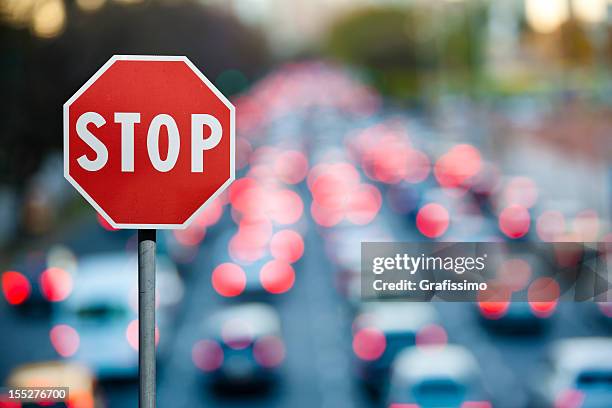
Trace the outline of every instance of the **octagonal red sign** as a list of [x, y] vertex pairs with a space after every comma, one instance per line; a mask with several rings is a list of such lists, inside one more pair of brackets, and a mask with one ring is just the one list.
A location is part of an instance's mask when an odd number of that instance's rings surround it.
[[114, 56], [64, 104], [64, 176], [114, 228], [185, 228], [206, 204], [220, 194], [234, 179], [235, 110], [232, 105], [186, 57], [162, 56]]

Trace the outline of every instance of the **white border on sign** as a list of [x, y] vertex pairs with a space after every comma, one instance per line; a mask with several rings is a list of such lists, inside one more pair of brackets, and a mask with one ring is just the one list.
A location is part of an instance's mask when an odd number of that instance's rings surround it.
[[[193, 63], [185, 56], [127, 55], [114, 55], [63, 105], [64, 169], [64, 177], [94, 208], [113, 228], [120, 229], [186, 229], [209, 203], [220, 195], [235, 179], [235, 107]], [[118, 60], [133, 61], [183, 61], [230, 110], [230, 178], [182, 224], [126, 224], [116, 223], [98, 204], [72, 177], [69, 173], [69, 106], [77, 99], [107, 70]]]

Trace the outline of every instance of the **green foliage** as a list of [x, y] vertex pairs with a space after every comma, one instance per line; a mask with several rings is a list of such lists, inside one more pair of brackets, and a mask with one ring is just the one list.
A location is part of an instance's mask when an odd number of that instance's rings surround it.
[[479, 75], [482, 66], [487, 13], [488, 9], [485, 3], [477, 1], [458, 4], [415, 5], [399, 7], [380, 7], [361, 9], [345, 16], [334, 24], [328, 35], [325, 48], [329, 56], [362, 68], [368, 72], [376, 86], [387, 94], [398, 97], [413, 97], [427, 92], [427, 88], [456, 77], [461, 78], [461, 83], [468, 77], [468, 84]]

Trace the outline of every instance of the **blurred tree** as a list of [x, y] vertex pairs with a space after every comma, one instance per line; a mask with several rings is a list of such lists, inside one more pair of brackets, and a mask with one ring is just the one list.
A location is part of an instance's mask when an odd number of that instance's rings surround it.
[[450, 24], [441, 23], [442, 31], [440, 35], [441, 39], [440, 57], [442, 69], [448, 72], [457, 74], [463, 77], [472, 77], [479, 74], [483, 64], [484, 54], [484, 46], [487, 34], [488, 7], [483, 3], [472, 2], [449, 12], [446, 18]]
[[361, 9], [340, 18], [331, 28], [328, 34], [325, 47], [328, 55], [359, 67], [365, 68], [381, 91], [395, 97], [418, 97], [422, 94], [428, 94], [427, 88], [443, 79], [465, 84], [465, 77], [476, 77], [482, 67], [487, 13], [487, 2], [475, 1], [458, 4], [415, 4], [399, 7], [380, 7]]
[[424, 71], [431, 70], [434, 66], [434, 54], [432, 48], [423, 47], [419, 41], [418, 34], [422, 29], [418, 24], [426, 24], [423, 18], [419, 18], [415, 9], [381, 8], [360, 9], [342, 18], [334, 24], [328, 35], [326, 48], [330, 55], [343, 61], [367, 69], [375, 84], [385, 93], [397, 96], [415, 93], [419, 86], [419, 77]]
[[224, 87], [224, 91], [239, 91], [267, 67], [269, 59], [266, 45], [262, 35], [240, 24], [235, 18], [220, 11], [190, 2], [161, 3], [153, 2], [126, 6], [109, 3], [95, 12], [83, 12], [71, 1], [67, 6], [67, 19], [64, 31], [59, 37], [45, 40], [34, 38], [27, 29], [11, 28], [5, 25], [0, 27], [0, 90], [5, 98], [0, 108], [2, 148], [0, 152], [0, 183], [10, 182], [18, 188], [23, 187], [25, 181], [38, 167], [42, 158], [52, 149], [62, 149], [62, 105], [96, 70], [114, 54], [136, 54], [187, 55], [213, 83], [224, 72], [235, 69], [242, 74], [240, 87]]

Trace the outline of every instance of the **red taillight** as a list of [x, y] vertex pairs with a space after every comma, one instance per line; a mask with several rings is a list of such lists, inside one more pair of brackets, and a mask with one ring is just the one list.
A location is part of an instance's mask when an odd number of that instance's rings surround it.
[[467, 401], [463, 403], [462, 402], [461, 408], [492, 408], [492, 404], [488, 401]]
[[302, 256], [304, 252], [304, 244], [302, 236], [296, 231], [289, 229], [285, 229], [275, 233], [270, 242], [270, 252], [274, 258], [292, 264], [299, 260]]
[[367, 327], [357, 331], [354, 336], [353, 341], [353, 348], [354, 352], [360, 359], [368, 361], [376, 360], [382, 356], [386, 348], [386, 338], [383, 332], [378, 329], [371, 327]]
[[49, 302], [58, 302], [66, 299], [72, 291], [73, 283], [70, 273], [60, 268], [51, 267], [45, 270], [40, 276], [39, 280], [42, 294]]
[[7, 399], [10, 397], [7, 395], [0, 395], [0, 408], [20, 408], [22, 407], [21, 403], [17, 402], [13, 402]]
[[478, 303], [478, 305], [481, 313], [485, 318], [493, 320], [499, 319], [504, 316], [507, 312], [509, 308], [510, 303], [507, 301], [482, 301]]
[[450, 220], [450, 215], [446, 208], [439, 204], [435, 203], [429, 203], [418, 210], [416, 221], [417, 227], [420, 233], [429, 238], [435, 238], [439, 237], [445, 233], [449, 226]]
[[554, 408], [578, 408], [582, 406], [584, 401], [584, 395], [581, 391], [573, 389], [569, 389], [564, 391], [559, 394], [555, 400]]
[[215, 268], [212, 274], [212, 285], [216, 292], [225, 297], [234, 297], [240, 295], [244, 290], [246, 286], [246, 275], [243, 269], [235, 263], [223, 263]]
[[560, 293], [560, 286], [553, 278], [543, 277], [537, 279], [530, 284], [528, 290], [528, 298], [530, 307], [535, 315], [542, 318], [550, 317], [556, 308]]
[[18, 305], [24, 302], [29, 296], [31, 292], [31, 286], [27, 278], [21, 273], [14, 271], [7, 271], [2, 274], [2, 290], [8, 303], [12, 305]]
[[[139, 328], [139, 324], [138, 319], [133, 319], [128, 325], [125, 333], [127, 341], [132, 348], [137, 351], [139, 346], [139, 334], [138, 332]], [[159, 328], [156, 323], [155, 328], [155, 343], [156, 347], [159, 344], [160, 334]]]
[[292, 266], [287, 262], [279, 260], [272, 260], [265, 264], [260, 271], [260, 282], [263, 288], [268, 292], [274, 294], [281, 294], [290, 290], [293, 286], [295, 282], [295, 272]]
[[269, 368], [277, 367], [283, 362], [285, 355], [285, 348], [282, 340], [275, 336], [267, 336], [256, 341], [253, 347], [253, 354], [256, 361], [264, 367]]
[[603, 303], [598, 303], [598, 307], [599, 309], [605, 317], [612, 318], [612, 302], [601, 302]]
[[545, 302], [529, 302], [530, 307], [532, 311], [537, 317], [544, 318], [550, 317], [554, 312], [556, 308], [557, 302], [555, 301], [547, 301]]
[[63, 357], [70, 357], [76, 353], [80, 344], [80, 337], [77, 331], [69, 325], [61, 324], [53, 327], [49, 334], [51, 343], [59, 355]]
[[207, 372], [214, 371], [221, 367], [224, 359], [224, 354], [223, 350], [219, 344], [212, 340], [201, 340], [194, 345], [192, 349], [192, 359], [195, 365], [201, 370]]
[[421, 329], [417, 332], [415, 341], [417, 346], [437, 345], [440, 346], [447, 344], [448, 340], [448, 336], [445, 329], [439, 325], [435, 324], [429, 324]]

